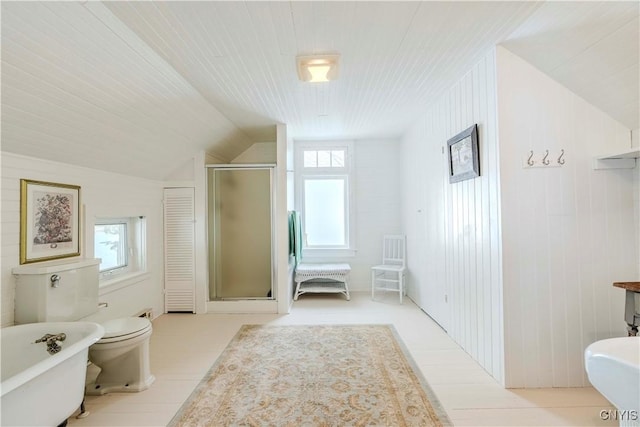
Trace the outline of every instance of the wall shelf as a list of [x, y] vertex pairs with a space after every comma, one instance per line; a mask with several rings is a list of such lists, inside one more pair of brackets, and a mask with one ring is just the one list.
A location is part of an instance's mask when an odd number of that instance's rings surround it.
[[638, 161], [637, 159], [640, 158], [640, 147], [637, 147], [597, 157], [594, 160], [594, 169], [631, 169], [635, 168]]
[[640, 292], [640, 282], [615, 282], [614, 281], [613, 286], [634, 292]]

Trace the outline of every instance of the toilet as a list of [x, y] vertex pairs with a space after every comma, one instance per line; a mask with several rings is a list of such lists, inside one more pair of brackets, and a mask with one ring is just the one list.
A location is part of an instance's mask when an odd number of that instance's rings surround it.
[[[15, 324], [42, 322], [77, 321], [98, 312], [99, 279], [98, 272], [101, 259], [76, 259], [71, 261], [62, 260], [22, 265], [11, 270], [16, 277], [15, 312]], [[103, 337], [89, 348], [89, 360], [101, 369], [95, 381], [86, 387], [86, 394], [99, 395], [111, 392], [135, 392], [145, 390], [154, 382], [155, 378], [150, 372], [149, 355], [149, 340], [152, 333], [152, 325], [148, 319], [137, 317], [126, 317], [102, 322], [105, 332]]]
[[149, 357], [149, 341], [152, 331], [151, 323], [147, 318], [133, 317], [112, 320], [102, 323], [105, 333], [103, 337], [89, 348], [89, 360], [101, 369], [95, 381], [87, 385], [85, 394], [94, 395], [99, 395], [111, 392], [138, 392], [146, 389], [154, 382], [155, 378], [150, 372]]

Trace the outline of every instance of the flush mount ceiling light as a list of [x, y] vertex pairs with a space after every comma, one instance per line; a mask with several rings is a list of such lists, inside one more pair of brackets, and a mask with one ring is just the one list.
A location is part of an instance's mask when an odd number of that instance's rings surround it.
[[301, 81], [314, 83], [317, 82], [326, 82], [337, 79], [338, 75], [338, 65], [339, 55], [315, 55], [311, 56], [296, 56], [298, 76]]

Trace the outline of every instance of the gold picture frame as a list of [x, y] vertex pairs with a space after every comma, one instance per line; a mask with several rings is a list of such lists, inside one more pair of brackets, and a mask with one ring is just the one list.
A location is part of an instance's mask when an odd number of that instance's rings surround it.
[[80, 255], [80, 186], [40, 181], [20, 179], [20, 264], [32, 263]]

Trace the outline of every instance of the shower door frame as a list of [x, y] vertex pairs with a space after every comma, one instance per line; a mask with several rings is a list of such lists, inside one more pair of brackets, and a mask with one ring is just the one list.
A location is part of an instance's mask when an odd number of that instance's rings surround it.
[[[275, 188], [275, 178], [276, 164], [208, 164], [204, 166], [207, 172], [206, 177], [207, 213], [206, 217], [207, 229], [207, 301], [208, 312], [242, 312], [249, 308], [254, 312], [277, 312], [277, 301], [278, 297], [276, 275], [276, 246], [275, 221], [276, 217]], [[270, 228], [270, 262], [271, 272], [270, 276], [272, 297], [235, 297], [216, 299], [212, 299], [211, 284], [211, 260], [217, 258], [215, 241], [210, 241], [209, 234], [210, 220], [216, 221], [214, 208], [213, 212], [214, 218], [209, 218], [209, 197], [215, 197], [215, 189], [209, 189], [209, 169], [215, 174], [215, 169], [224, 170], [269, 170]], [[213, 254], [213, 258], [209, 255]]]

